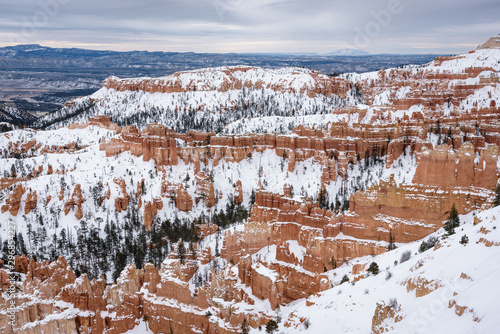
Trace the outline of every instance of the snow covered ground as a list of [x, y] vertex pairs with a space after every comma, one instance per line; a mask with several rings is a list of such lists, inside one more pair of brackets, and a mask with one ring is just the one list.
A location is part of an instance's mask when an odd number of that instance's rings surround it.
[[[288, 321], [297, 327], [286, 328], [281, 325], [278, 333], [370, 333], [377, 302], [389, 305], [392, 298], [396, 299], [397, 305], [393, 307], [402, 318], [398, 323], [391, 317], [382, 322], [388, 333], [408, 334], [413, 333], [497, 333], [500, 325], [500, 290], [497, 285], [500, 274], [500, 206], [476, 214], [472, 213], [460, 217], [462, 223], [454, 235], [443, 239], [445, 233], [442, 228], [432, 235], [440, 238], [439, 246], [421, 253], [419, 251], [421, 241], [402, 245], [395, 250], [376, 256], [359, 258], [329, 273], [337, 284], [344, 275], [348, 276], [350, 281], [318, 294], [281, 307], [280, 312], [284, 323]], [[359, 264], [369, 264], [376, 261], [381, 271], [377, 276], [371, 275], [353, 283], [352, 266]], [[416, 291], [409, 289], [408, 280], [422, 281], [422, 290], [435, 290], [417, 298]], [[411, 258], [402, 264], [401, 259], [404, 252], [410, 252]], [[460, 241], [465, 234], [469, 239], [467, 245], [461, 245]], [[299, 322], [300, 318], [309, 319], [309, 328]], [[481, 223], [473, 225], [474, 217]], [[490, 246], [484, 241], [492, 242], [496, 245]], [[251, 332], [258, 333], [258, 329]]]

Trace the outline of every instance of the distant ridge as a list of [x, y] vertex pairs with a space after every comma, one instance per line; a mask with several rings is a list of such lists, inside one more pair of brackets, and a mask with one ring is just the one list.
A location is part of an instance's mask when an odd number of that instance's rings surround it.
[[328, 53], [327, 54], [327, 55], [336, 56], [358, 56], [369, 55], [371, 54], [367, 52], [362, 50], [356, 49], [344, 48], [346, 49], [341, 49], [334, 52]]

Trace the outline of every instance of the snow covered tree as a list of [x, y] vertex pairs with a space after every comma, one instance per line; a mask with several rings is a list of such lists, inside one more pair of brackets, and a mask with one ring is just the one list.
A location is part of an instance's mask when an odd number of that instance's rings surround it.
[[419, 252], [421, 252], [421, 253], [431, 248], [436, 244], [438, 240], [436, 237], [432, 236], [425, 240], [421, 243], [421, 244], [419, 248]]

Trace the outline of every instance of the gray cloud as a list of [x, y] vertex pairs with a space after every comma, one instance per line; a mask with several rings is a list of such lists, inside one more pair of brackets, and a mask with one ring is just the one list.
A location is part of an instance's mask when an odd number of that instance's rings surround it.
[[221, 52], [313, 52], [324, 53], [347, 47], [359, 47], [373, 53], [391, 52], [404, 53], [451, 53], [469, 50], [489, 37], [500, 32], [500, 2], [496, 0], [353, 0], [346, 1], [332, 0], [155, 0], [131, 1], [89, 0], [85, 1], [69, 0], [0, 0], [0, 45], [9, 45], [23, 43], [38, 43], [51, 46], [72, 46], [105, 49], [127, 50], [138, 49], [174, 51]]

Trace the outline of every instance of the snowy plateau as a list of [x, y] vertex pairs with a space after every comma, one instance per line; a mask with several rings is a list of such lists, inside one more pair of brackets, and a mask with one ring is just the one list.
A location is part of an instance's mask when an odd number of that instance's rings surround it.
[[[469, 53], [437, 58], [426, 65], [413, 65], [359, 74], [325, 75], [317, 71], [292, 67], [269, 69], [252, 66], [228, 66], [181, 72], [158, 78], [107, 78], [98, 92], [67, 101], [62, 109], [37, 119], [31, 128], [18, 128], [2, 122], [0, 137], [0, 234], [1, 238], [0, 287], [0, 333], [263, 333], [497, 333], [500, 326], [500, 290], [497, 283], [500, 275], [500, 158], [500, 41], [495, 37]], [[15, 243], [15, 265], [9, 266], [9, 245]], [[12, 299], [16, 302], [15, 323], [10, 322]]]

